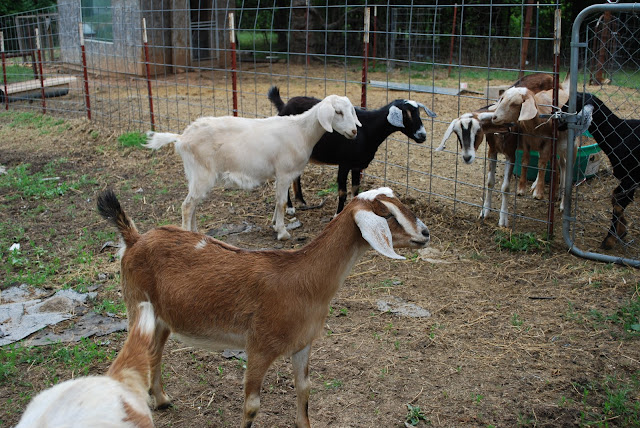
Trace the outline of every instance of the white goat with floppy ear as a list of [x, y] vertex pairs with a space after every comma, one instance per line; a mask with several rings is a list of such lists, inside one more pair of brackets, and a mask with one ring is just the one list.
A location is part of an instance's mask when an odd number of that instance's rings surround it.
[[276, 179], [276, 201], [273, 219], [274, 227], [279, 240], [291, 238], [284, 225], [284, 215], [288, 188], [293, 180], [301, 174], [309, 160], [313, 149], [325, 132], [338, 132], [351, 141], [357, 136], [357, 126], [361, 126], [353, 106], [348, 98], [330, 95], [304, 113], [294, 116], [277, 116], [255, 119], [228, 116], [222, 117], [206, 117], [198, 119], [188, 126], [181, 135], [169, 133], [150, 133], [146, 147], [156, 149], [170, 143], [175, 143], [175, 148], [182, 158], [188, 183], [189, 191], [182, 205], [182, 228], [197, 231], [195, 214], [197, 205], [204, 199], [209, 191], [219, 181], [228, 186], [246, 189], [251, 189], [271, 179]]
[[150, 357], [156, 322], [153, 306], [148, 302], [140, 302], [129, 314], [129, 334], [121, 350], [105, 376], [94, 376], [80, 377], [60, 383], [40, 393], [30, 402], [16, 428], [78, 428], [101, 427], [140, 428], [154, 428], [152, 417], [147, 401], [150, 384]]

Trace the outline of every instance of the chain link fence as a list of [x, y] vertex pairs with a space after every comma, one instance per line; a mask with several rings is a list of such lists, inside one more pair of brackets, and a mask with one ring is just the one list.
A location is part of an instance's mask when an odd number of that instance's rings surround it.
[[[640, 208], [634, 200], [634, 195], [640, 182], [640, 14], [640, 5], [609, 5], [585, 10], [583, 21], [578, 21], [574, 27], [574, 43], [572, 73], [577, 88], [576, 109], [579, 110], [590, 104], [593, 108], [592, 119], [588, 130], [578, 137], [582, 147], [589, 147], [587, 157], [583, 161], [589, 177], [581, 180], [573, 187], [573, 212], [565, 220], [565, 239], [572, 250], [579, 255], [603, 261], [623, 263], [640, 266]], [[581, 159], [576, 161], [579, 168]]]

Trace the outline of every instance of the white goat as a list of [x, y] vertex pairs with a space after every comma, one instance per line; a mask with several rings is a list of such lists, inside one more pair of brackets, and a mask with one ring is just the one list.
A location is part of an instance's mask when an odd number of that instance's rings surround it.
[[[493, 124], [498, 125], [517, 121], [518, 126], [522, 132], [521, 140], [523, 153], [521, 164], [522, 168], [517, 191], [518, 196], [524, 194], [526, 189], [527, 172], [530, 156], [530, 150], [538, 150], [539, 156], [537, 177], [531, 187], [534, 199], [542, 199], [544, 195], [544, 179], [547, 164], [551, 158], [553, 139], [553, 126], [550, 119], [541, 119], [540, 115], [548, 115], [553, 113], [553, 90], [548, 90], [535, 93], [526, 88], [519, 88], [513, 87], [504, 92], [497, 104], [489, 108], [494, 110]], [[561, 195], [560, 210], [564, 210], [564, 184], [566, 169], [567, 131], [558, 131], [557, 153], [559, 157], [558, 166], [560, 173], [559, 187], [558, 191]], [[569, 96], [568, 85], [569, 81], [567, 79], [558, 92], [559, 106], [563, 106], [568, 100]], [[574, 157], [577, 151], [574, 146]]]
[[265, 374], [275, 359], [281, 356], [291, 356], [297, 400], [296, 427], [309, 427], [308, 408], [310, 385], [308, 366], [311, 343], [322, 332], [330, 301], [360, 256], [371, 247], [385, 256], [396, 259], [404, 259], [393, 250], [400, 247], [423, 248], [430, 240], [428, 228], [386, 188], [361, 193], [329, 223], [317, 238], [299, 250], [244, 250], [207, 236], [171, 226], [160, 227], [140, 235], [131, 219], [123, 211], [114, 193], [110, 189], [99, 195], [97, 203], [99, 213], [117, 227], [126, 246], [121, 261], [121, 276], [124, 299], [129, 311], [136, 311], [138, 301], [150, 297], [156, 311], [157, 319], [152, 368], [153, 377], [151, 391], [159, 408], [171, 404], [162, 387], [160, 370], [163, 347], [171, 332], [188, 343], [210, 349], [245, 349], [248, 357], [244, 383], [244, 408], [242, 427], [250, 427], [260, 407], [260, 390]]
[[197, 206], [206, 196], [209, 190], [220, 180], [226, 185], [247, 189], [252, 189], [268, 180], [276, 178], [276, 202], [273, 219], [275, 231], [279, 240], [291, 238], [284, 225], [284, 215], [288, 188], [293, 180], [299, 176], [308, 162], [314, 146], [325, 132], [338, 132], [350, 140], [357, 136], [357, 126], [361, 126], [349, 98], [329, 95], [314, 107], [302, 114], [294, 116], [279, 116], [257, 119], [242, 118], [229, 116], [221, 117], [205, 117], [198, 119], [188, 126], [181, 135], [169, 133], [149, 133], [150, 140], [146, 143], [146, 147], [157, 149], [175, 141], [175, 148], [182, 158], [189, 187], [188, 194], [182, 205], [182, 228], [197, 231], [195, 212]]
[[150, 385], [150, 354], [156, 323], [153, 306], [147, 302], [136, 303], [135, 318], [129, 318], [130, 330], [129, 335], [122, 349], [108, 371], [106, 376], [89, 376], [66, 381], [40, 393], [30, 403], [16, 428], [95, 427], [151, 428], [154, 426], [147, 399]]

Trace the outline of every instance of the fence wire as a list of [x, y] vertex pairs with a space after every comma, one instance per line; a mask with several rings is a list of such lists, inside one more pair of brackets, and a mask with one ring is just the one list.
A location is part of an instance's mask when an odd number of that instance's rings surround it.
[[[284, 100], [303, 94], [320, 98], [332, 93], [349, 96], [353, 103], [374, 110], [398, 98], [415, 99], [439, 114], [435, 119], [422, 118], [428, 133], [427, 141], [420, 145], [395, 132], [387, 139], [366, 171], [365, 186], [386, 184], [403, 193], [443, 207], [464, 218], [475, 219], [483, 208], [489, 163], [483, 143], [473, 164], [462, 162], [459, 147], [453, 136], [444, 152], [435, 152], [451, 120], [491, 103], [524, 73], [553, 70], [553, 15], [561, 7], [559, 2], [504, 4], [483, 3], [473, 4], [394, 2], [371, 4], [349, 0], [342, 3], [294, 0], [285, 4], [274, 0], [230, 1], [200, 0], [173, 4], [167, 9], [164, 2], [102, 2], [59, 2], [58, 6], [0, 18], [4, 39], [8, 91], [2, 89], [4, 108], [78, 118], [89, 116], [95, 125], [125, 131], [165, 130], [179, 132], [198, 116], [234, 114], [234, 94], [237, 98], [237, 115], [262, 118], [277, 113], [266, 97], [269, 86], [278, 85]], [[514, 182], [508, 191], [510, 226], [513, 231], [545, 233], [548, 229], [550, 199], [534, 200], [530, 194], [516, 195]], [[617, 72], [630, 73], [629, 55], [620, 49], [637, 49], [637, 42], [618, 43], [605, 58], [603, 91], [625, 91]], [[595, 199], [610, 200], [609, 190], [592, 185], [597, 179], [578, 185], [577, 190], [593, 189]], [[228, 13], [234, 12], [237, 63], [233, 70]], [[364, 46], [364, 19], [367, 6], [371, 15], [369, 44]], [[498, 211], [494, 207], [484, 222], [498, 226]], [[81, 37], [85, 44], [87, 83], [83, 76]], [[145, 57], [142, 20], [146, 22], [149, 57]], [[505, 161], [499, 157], [496, 182], [500, 183]], [[568, 42], [563, 43], [562, 65], [568, 66]], [[41, 60], [37, 56], [35, 28], [38, 32]], [[621, 21], [613, 32], [619, 33], [626, 23]], [[237, 86], [233, 88], [233, 72], [237, 75]], [[639, 87], [633, 78], [626, 85]], [[637, 98], [626, 98], [637, 107]], [[367, 74], [363, 83], [365, 57]]]

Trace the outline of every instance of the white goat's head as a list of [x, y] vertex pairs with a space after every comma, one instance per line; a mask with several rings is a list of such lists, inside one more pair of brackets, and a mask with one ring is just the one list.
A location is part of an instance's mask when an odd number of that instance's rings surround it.
[[538, 114], [538, 110], [535, 98], [534, 93], [526, 88], [522, 87], [513, 87], [506, 90], [495, 105], [488, 107], [494, 114], [492, 120], [493, 124], [498, 125], [520, 121], [526, 121], [535, 118]]
[[346, 210], [340, 215], [348, 215], [347, 212], [353, 212], [354, 219], [363, 237], [373, 249], [388, 257], [396, 259], [405, 259], [396, 253], [393, 248], [423, 248], [429, 243], [430, 239], [429, 231], [426, 225], [394, 195], [391, 189], [384, 187], [361, 193], [348, 205]]
[[482, 142], [484, 135], [483, 126], [490, 124], [493, 116], [493, 112], [483, 112], [479, 113], [466, 113], [451, 122], [444, 136], [440, 145], [435, 151], [440, 151], [445, 150], [446, 142], [453, 132], [457, 136], [459, 143], [461, 152], [460, 153], [465, 163], [472, 164], [476, 156], [476, 152]]
[[362, 126], [356, 115], [355, 109], [350, 100], [346, 97], [334, 95], [329, 95], [318, 104], [318, 120], [322, 127], [328, 132], [336, 131], [348, 139], [354, 139], [357, 134], [357, 126]]

